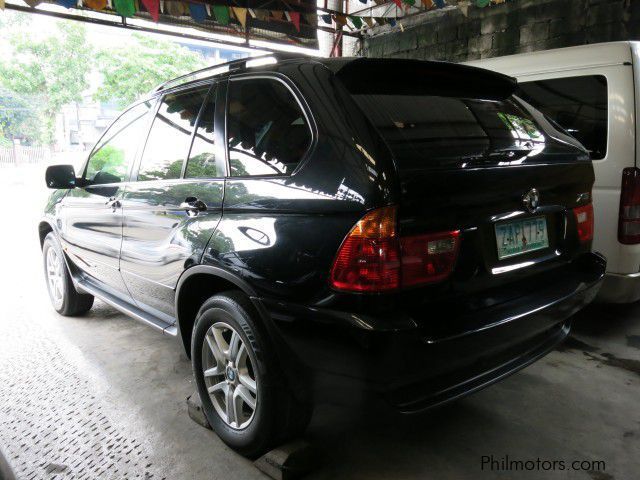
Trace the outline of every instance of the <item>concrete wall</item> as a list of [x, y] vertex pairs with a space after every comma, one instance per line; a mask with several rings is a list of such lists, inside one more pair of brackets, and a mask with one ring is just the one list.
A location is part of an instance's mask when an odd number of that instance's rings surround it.
[[364, 39], [363, 52], [366, 57], [392, 57], [460, 61], [578, 45], [619, 40], [640, 39], [640, 0], [507, 0], [506, 3], [484, 8], [469, 6], [467, 18], [457, 6], [429, 12], [405, 19], [393, 28], [387, 25], [372, 29], [371, 36]]

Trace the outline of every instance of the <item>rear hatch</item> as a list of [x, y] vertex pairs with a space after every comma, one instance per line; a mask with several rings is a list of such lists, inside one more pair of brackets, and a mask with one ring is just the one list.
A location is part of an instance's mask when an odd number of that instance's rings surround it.
[[[561, 279], [560, 271], [590, 249], [590, 241], [579, 241], [575, 208], [589, 203], [594, 174], [588, 155], [578, 142], [557, 129], [526, 103], [512, 96], [515, 80], [485, 70], [433, 62], [391, 61], [377, 60], [361, 64], [361, 68], [338, 72], [348, 90], [384, 139], [393, 156], [402, 187], [398, 218], [400, 237], [436, 232], [460, 230], [460, 243], [455, 267], [448, 280], [415, 288], [407, 294], [424, 299], [416, 308], [421, 308], [428, 301], [432, 313], [435, 301], [452, 313], [494, 306], [531, 293]], [[375, 70], [388, 72], [383, 79], [358, 82], [358, 77], [375, 67], [371, 62], [379, 62]]]

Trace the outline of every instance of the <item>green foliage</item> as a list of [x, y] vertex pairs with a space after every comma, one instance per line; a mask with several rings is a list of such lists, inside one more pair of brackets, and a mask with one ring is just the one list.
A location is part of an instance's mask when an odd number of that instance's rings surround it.
[[29, 28], [24, 28], [28, 21], [19, 17], [5, 26], [10, 30], [5, 34], [13, 51], [12, 57], [0, 63], [0, 77], [6, 89], [32, 98], [31, 105], [39, 109], [37, 113], [41, 118], [39, 132], [29, 131], [25, 136], [39, 137], [43, 143], [50, 143], [53, 135], [55, 116], [65, 104], [81, 100], [81, 94], [88, 86], [87, 78], [92, 66], [93, 52], [86, 40], [85, 25], [69, 22], [57, 22], [55, 34], [45, 38], [35, 38]]
[[12, 143], [10, 139], [19, 138], [25, 143], [34, 143], [39, 137], [39, 124], [36, 113], [37, 113], [31, 105], [32, 101], [28, 98], [8, 89], [4, 88], [0, 86], [0, 137], [5, 139], [5, 143]]
[[103, 83], [96, 93], [96, 99], [102, 101], [116, 101], [122, 107], [126, 106], [161, 83], [175, 77], [203, 67], [205, 64], [203, 56], [173, 42], [143, 36], [135, 33], [131, 38], [131, 43], [125, 47], [104, 49], [98, 52], [97, 58], [98, 68], [103, 78]]
[[125, 164], [124, 151], [120, 148], [115, 147], [112, 145], [105, 145], [92, 156], [91, 165], [92, 169], [96, 171], [103, 171], [107, 170], [115, 174], [115, 169], [116, 169]]

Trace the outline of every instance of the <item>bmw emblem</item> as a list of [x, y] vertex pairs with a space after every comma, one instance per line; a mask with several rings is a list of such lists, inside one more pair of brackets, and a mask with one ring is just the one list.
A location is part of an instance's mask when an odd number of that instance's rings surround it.
[[523, 196], [522, 201], [524, 206], [530, 213], [534, 213], [537, 209], [540, 203], [540, 194], [536, 188], [532, 188]]

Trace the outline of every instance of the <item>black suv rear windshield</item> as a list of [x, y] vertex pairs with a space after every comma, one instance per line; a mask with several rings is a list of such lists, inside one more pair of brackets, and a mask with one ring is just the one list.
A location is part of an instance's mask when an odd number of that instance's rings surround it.
[[544, 137], [531, 116], [512, 100], [495, 101], [423, 95], [351, 95], [386, 141], [393, 153], [400, 168], [409, 169], [457, 165], [466, 161], [477, 161], [502, 152], [534, 150], [544, 144]]

